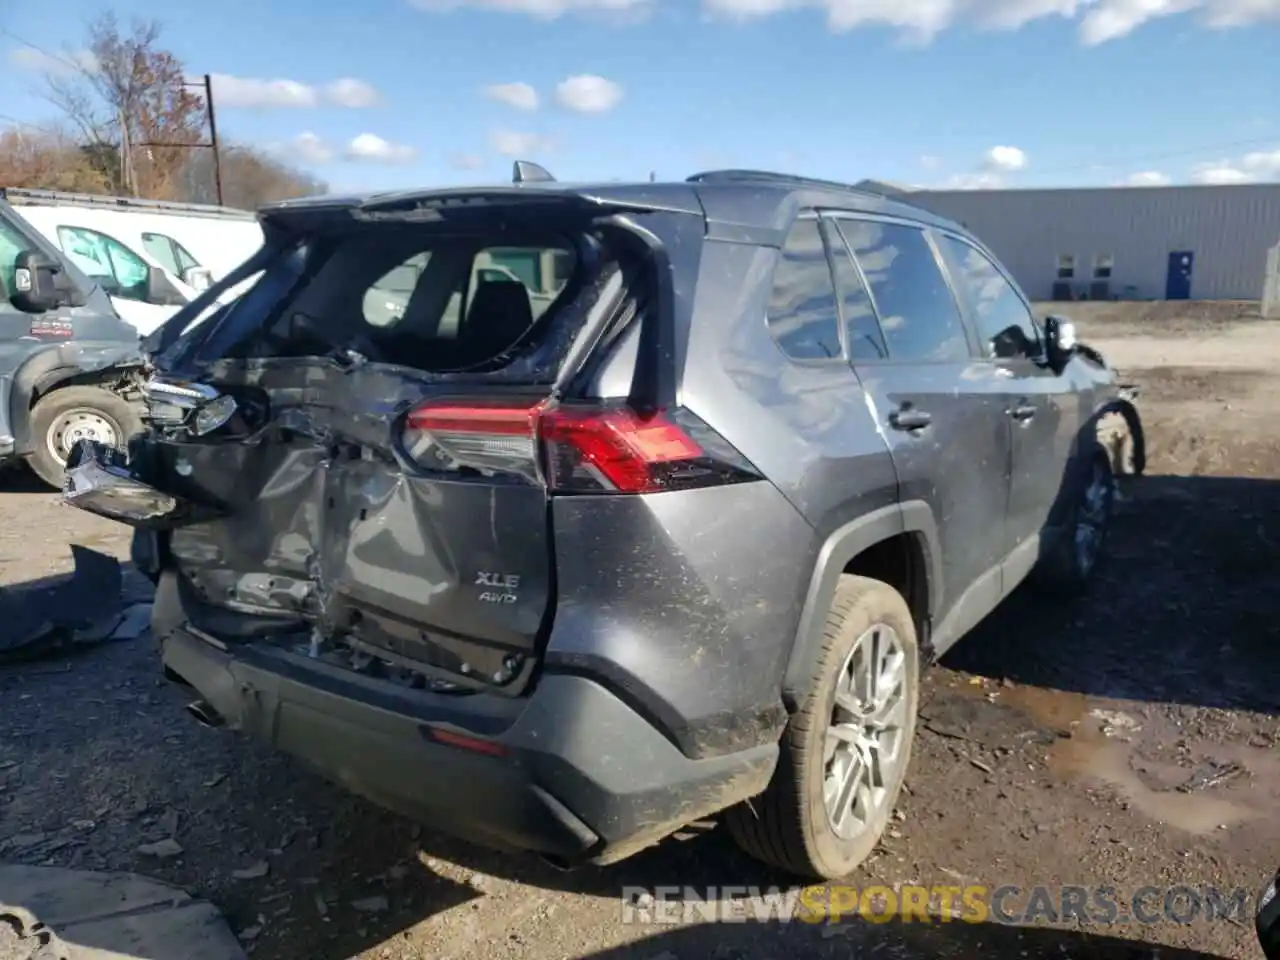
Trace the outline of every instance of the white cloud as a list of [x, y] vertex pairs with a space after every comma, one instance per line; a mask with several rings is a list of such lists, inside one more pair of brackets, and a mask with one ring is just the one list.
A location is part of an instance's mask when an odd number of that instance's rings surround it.
[[377, 90], [365, 81], [354, 78], [340, 78], [321, 88], [289, 79], [259, 79], [216, 74], [212, 76], [214, 101], [217, 107], [264, 109], [314, 108], [324, 103], [347, 108], [365, 108], [374, 106], [381, 101]]
[[1165, 173], [1158, 171], [1141, 171], [1130, 174], [1122, 180], [1119, 185], [1145, 187], [1166, 186], [1171, 183], [1171, 178]]
[[1223, 29], [1280, 19], [1280, 0], [907, 0], [701, 0], [707, 13], [737, 20], [755, 19], [797, 9], [815, 9], [824, 12], [830, 32], [843, 32], [867, 26], [885, 26], [897, 29], [905, 40], [926, 44], [946, 29], [964, 23], [982, 30], [1014, 30], [1029, 22], [1053, 16], [1074, 21], [1080, 42], [1092, 47], [1124, 36], [1153, 20], [1191, 11], [1197, 12], [1201, 25], [1210, 29]]
[[1026, 168], [1028, 161], [1026, 153], [1017, 147], [1009, 146], [994, 146], [988, 150], [984, 156], [983, 165], [986, 169], [992, 171], [1015, 172], [1020, 171]]
[[93, 54], [87, 50], [72, 50], [61, 53], [47, 53], [36, 48], [23, 46], [15, 48], [10, 51], [7, 58], [8, 62], [17, 69], [57, 76], [67, 76], [82, 72], [97, 72], [97, 63]]
[[318, 93], [313, 87], [293, 80], [246, 78], [217, 74], [212, 77], [214, 103], [218, 108], [308, 108], [317, 106], [319, 101]]
[[367, 108], [377, 106], [381, 101], [379, 93], [371, 84], [356, 78], [341, 78], [328, 84], [325, 90], [325, 99], [333, 105], [350, 108]]
[[555, 93], [557, 102], [563, 108], [580, 113], [603, 113], [612, 110], [623, 99], [623, 89], [619, 84], [597, 75], [583, 74], [569, 77], [557, 85]]
[[655, 0], [409, 0], [411, 6], [430, 12], [447, 12], [464, 8], [489, 10], [498, 12], [519, 14], [546, 20], [555, 20], [569, 13], [602, 16], [628, 23], [643, 18], [655, 4]]
[[533, 111], [537, 109], [539, 102], [538, 94], [532, 86], [522, 81], [489, 85], [483, 88], [483, 94], [488, 98], [519, 110], [528, 111]]
[[454, 154], [449, 157], [450, 166], [454, 169], [461, 171], [475, 171], [481, 169], [485, 166], [485, 162], [483, 158], [472, 154]]
[[554, 146], [549, 139], [535, 133], [499, 129], [491, 132], [489, 136], [490, 143], [494, 150], [505, 156], [524, 159], [539, 153], [549, 152]]
[[285, 141], [274, 142], [267, 147], [268, 151], [289, 162], [298, 162], [311, 165], [326, 164], [334, 158], [334, 150], [325, 140], [313, 132], [306, 131]]
[[1004, 178], [998, 173], [993, 171], [980, 171], [968, 173], [956, 174], [949, 177], [944, 183], [942, 189], [959, 190], [980, 190], [999, 189], [1005, 186]]
[[984, 153], [976, 168], [970, 171], [951, 175], [942, 184], [942, 189], [964, 190], [985, 189], [999, 189], [1007, 186], [1008, 175], [1025, 170], [1029, 163], [1026, 152], [1014, 146], [998, 145], [990, 148]]
[[293, 151], [302, 161], [310, 163], [325, 163], [332, 159], [333, 151], [319, 136], [311, 132], [305, 132], [295, 137], [291, 144]]
[[417, 151], [411, 147], [390, 142], [372, 133], [361, 133], [350, 141], [345, 150], [345, 155], [348, 160], [394, 164], [402, 164], [411, 161], [416, 155]]
[[1236, 160], [1225, 159], [1198, 164], [1191, 170], [1191, 179], [1197, 183], [1219, 185], [1264, 182], [1280, 178], [1280, 148], [1270, 151], [1257, 151], [1249, 153]]

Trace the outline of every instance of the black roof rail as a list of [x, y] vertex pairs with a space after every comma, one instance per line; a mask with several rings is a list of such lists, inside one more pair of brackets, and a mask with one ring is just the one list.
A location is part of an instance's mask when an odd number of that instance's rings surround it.
[[543, 167], [533, 162], [516, 160], [513, 164], [512, 184], [518, 184], [530, 182], [539, 183], [556, 183], [555, 177]]
[[740, 182], [759, 181], [800, 186], [812, 186], [845, 191], [866, 192], [850, 184], [832, 181], [762, 170], [740, 169], [725, 169], [697, 173], [687, 178], [686, 183]]

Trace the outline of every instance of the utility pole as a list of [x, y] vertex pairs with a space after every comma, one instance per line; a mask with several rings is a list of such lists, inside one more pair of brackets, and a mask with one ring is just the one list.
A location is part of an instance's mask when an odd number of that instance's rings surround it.
[[210, 141], [206, 143], [177, 143], [147, 142], [136, 145], [150, 147], [163, 147], [185, 149], [198, 149], [211, 148], [213, 152], [215, 191], [218, 205], [224, 205], [223, 188], [221, 172], [219, 143], [218, 139], [212, 89], [212, 76], [206, 73], [200, 81], [183, 82], [182, 86], [188, 88], [200, 88], [204, 91], [207, 121], [210, 132]]
[[204, 84], [207, 113], [213, 159], [216, 197], [218, 205], [223, 205], [223, 191], [221, 174], [219, 145], [216, 127], [212, 80], [210, 74], [205, 74], [203, 80]]

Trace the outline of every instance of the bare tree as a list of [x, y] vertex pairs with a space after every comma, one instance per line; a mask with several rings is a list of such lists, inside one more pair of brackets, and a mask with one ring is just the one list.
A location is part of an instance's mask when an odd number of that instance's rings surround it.
[[158, 199], [170, 198], [177, 190], [192, 146], [200, 142], [204, 129], [205, 101], [187, 83], [181, 61], [159, 45], [161, 26], [156, 22], [136, 21], [127, 34], [122, 32], [114, 15], [106, 12], [88, 26], [87, 57], [66, 58], [71, 70], [46, 75], [49, 99], [81, 133], [92, 155], [101, 161], [114, 155], [116, 170], [102, 170], [121, 191]]
[[[231, 145], [221, 148], [221, 162], [224, 203], [229, 206], [250, 210], [270, 201], [324, 193], [328, 188], [324, 182], [261, 151], [244, 145]], [[209, 151], [196, 151], [190, 159], [184, 175], [184, 196], [191, 201], [209, 203], [216, 201], [212, 176], [212, 158]]]

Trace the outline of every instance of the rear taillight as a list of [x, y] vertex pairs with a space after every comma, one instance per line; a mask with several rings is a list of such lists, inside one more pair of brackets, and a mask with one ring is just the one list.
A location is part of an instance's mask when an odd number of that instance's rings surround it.
[[544, 401], [527, 405], [469, 402], [429, 402], [412, 410], [406, 418], [402, 443], [408, 456], [425, 469], [490, 476], [514, 475], [545, 484], [553, 493], [647, 493], [756, 479], [759, 475], [737, 451], [694, 416], [683, 409], [644, 415], [626, 407], [553, 406]]

